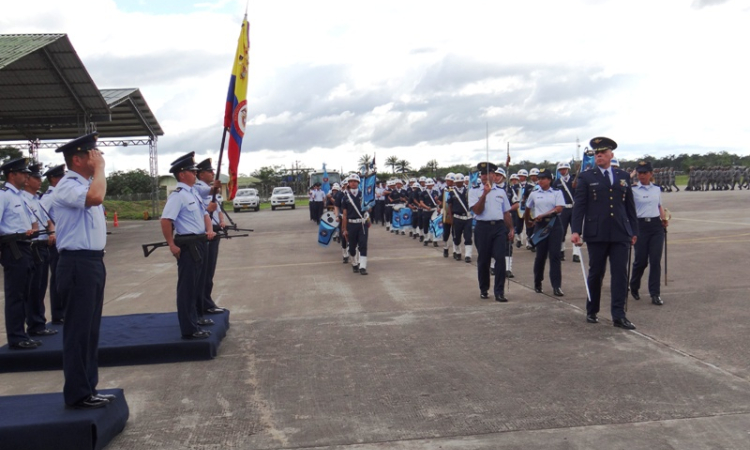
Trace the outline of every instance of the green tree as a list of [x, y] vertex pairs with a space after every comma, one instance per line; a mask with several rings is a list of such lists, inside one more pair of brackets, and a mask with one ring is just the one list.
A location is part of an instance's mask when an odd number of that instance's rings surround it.
[[259, 193], [263, 197], [269, 197], [272, 189], [280, 184], [283, 173], [283, 167], [276, 165], [274, 166], [265, 166], [252, 173], [253, 176], [261, 180], [258, 186]]
[[111, 195], [124, 195], [138, 193], [150, 193], [152, 188], [152, 180], [148, 172], [142, 169], [136, 169], [128, 172], [116, 171], [110, 174], [107, 178], [107, 193]]
[[410, 163], [406, 160], [401, 160], [400, 159], [396, 165], [396, 169], [399, 173], [404, 174], [412, 170]]
[[24, 155], [21, 150], [15, 147], [9, 146], [0, 147], [0, 166], [6, 162], [10, 161], [14, 159], [20, 158]]
[[437, 172], [439, 167], [437, 160], [433, 159], [429, 161], [428, 161], [424, 167], [419, 170], [424, 172], [429, 175], [433, 178], [437, 176]]
[[360, 157], [358, 163], [360, 168], [361, 167], [363, 166], [369, 169], [370, 163], [372, 162], [372, 158], [369, 154], [365, 154]]
[[399, 160], [397, 156], [391, 156], [386, 159], [385, 165], [389, 167], [391, 167], [391, 172], [395, 174], [396, 172], [396, 168], [399, 162]]

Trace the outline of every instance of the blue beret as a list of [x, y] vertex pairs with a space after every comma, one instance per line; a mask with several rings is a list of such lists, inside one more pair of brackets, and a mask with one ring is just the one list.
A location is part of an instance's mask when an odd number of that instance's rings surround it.
[[194, 160], [194, 156], [195, 152], [191, 152], [175, 160], [171, 164], [170, 172], [174, 174], [184, 171], [188, 170], [192, 170], [197, 171], [198, 169], [195, 164]]
[[96, 148], [96, 145], [98, 137], [98, 132], [93, 132], [77, 138], [61, 146], [54, 151], [61, 153], [67, 156], [80, 152], [85, 153], [92, 149]]
[[607, 150], [605, 149], [614, 150], [617, 148], [617, 143], [611, 139], [606, 137], [596, 137], [590, 140], [590, 146], [594, 151], [599, 150]]
[[28, 167], [28, 159], [24, 157], [25, 158], [18, 158], [7, 162], [0, 167], [0, 171], [7, 172], [16, 172], [31, 173]]

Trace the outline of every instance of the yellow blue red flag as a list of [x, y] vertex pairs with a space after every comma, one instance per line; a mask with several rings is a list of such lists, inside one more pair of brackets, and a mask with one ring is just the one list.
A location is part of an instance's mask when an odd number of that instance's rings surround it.
[[247, 104], [246, 100], [248, 80], [249, 26], [246, 16], [244, 17], [239, 38], [227, 95], [225, 110], [224, 125], [230, 136], [228, 147], [228, 162], [229, 182], [227, 188], [228, 199], [232, 200], [235, 196], [237, 188], [237, 175], [242, 143], [245, 132], [247, 113]]

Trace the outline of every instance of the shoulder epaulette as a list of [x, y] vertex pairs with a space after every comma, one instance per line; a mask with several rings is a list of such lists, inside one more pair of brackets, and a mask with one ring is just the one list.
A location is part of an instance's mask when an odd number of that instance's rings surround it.
[[0, 187], [0, 191], [6, 191], [10, 189], [5, 185], [2, 185], [4, 186]]
[[181, 187], [177, 187], [173, 192], [173, 193], [175, 192], [179, 192], [183, 190], [183, 188]]

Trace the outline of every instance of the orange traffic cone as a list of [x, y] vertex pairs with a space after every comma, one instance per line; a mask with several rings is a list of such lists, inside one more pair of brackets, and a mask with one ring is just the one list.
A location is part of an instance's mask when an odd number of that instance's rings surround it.
[[117, 212], [115, 211], [113, 218], [114, 226], [115, 227], [119, 227]]

